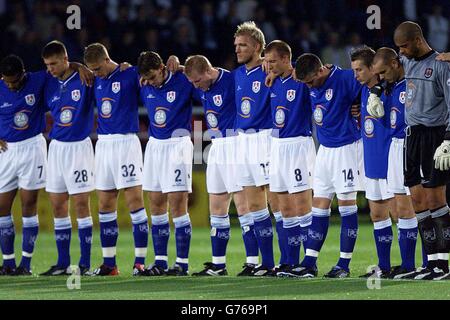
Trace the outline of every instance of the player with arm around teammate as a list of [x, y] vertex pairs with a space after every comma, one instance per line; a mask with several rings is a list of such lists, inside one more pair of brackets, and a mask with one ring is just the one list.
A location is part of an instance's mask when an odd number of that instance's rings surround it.
[[133, 228], [133, 233], [135, 249], [135, 257], [133, 269], [133, 275], [139, 275], [143, 272], [148, 243], [148, 220], [144, 204], [142, 190], [142, 176], [143, 160], [141, 144], [136, 134], [139, 130], [138, 106], [139, 92], [139, 76], [135, 67], [131, 67], [121, 71], [120, 66], [111, 59], [106, 48], [101, 43], [94, 43], [85, 48], [84, 57], [85, 62], [95, 75], [94, 92], [96, 105], [98, 110], [98, 140], [95, 148], [96, 178], [96, 186], [99, 202], [100, 238], [102, 247], [103, 259], [102, 265], [93, 271], [93, 275], [115, 275], [119, 273], [116, 263], [116, 245], [118, 236], [117, 213], [117, 201], [119, 190], [123, 189], [126, 203], [130, 212]]

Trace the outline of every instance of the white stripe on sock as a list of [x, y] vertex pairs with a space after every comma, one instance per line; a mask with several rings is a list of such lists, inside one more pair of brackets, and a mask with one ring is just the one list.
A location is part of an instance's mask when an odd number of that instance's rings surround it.
[[431, 255], [427, 255], [428, 262], [429, 261], [434, 261], [438, 260], [438, 254], [429, 254]]
[[102, 253], [104, 258], [112, 258], [116, 256], [116, 247], [103, 247], [102, 249]]
[[449, 258], [449, 253], [438, 253], [437, 256], [438, 254], [438, 259], [441, 260], [448, 260]]
[[347, 259], [351, 259], [352, 257], [352, 253], [340, 252], [340, 258]]
[[225, 256], [219, 257], [217, 257], [213, 256], [212, 259], [212, 263], [215, 264], [225, 264], [226, 262], [226, 258]]
[[29, 253], [24, 251], [22, 251], [22, 256], [24, 257], [31, 258], [33, 255], [33, 253]]
[[7, 255], [3, 254], [3, 258], [4, 260], [15, 259], [15, 254], [13, 253], [14, 254]]
[[319, 252], [311, 249], [307, 249], [306, 252], [306, 254], [304, 255], [309, 256], [315, 257], [317, 258], [319, 254]]
[[181, 258], [177, 257], [176, 259], [176, 263], [181, 263], [186, 264], [190, 263], [187, 261], [190, 259], [186, 258]]
[[161, 256], [157, 255], [156, 257], [155, 255], [155, 260], [159, 260], [168, 261], [168, 256]]
[[257, 265], [259, 262], [259, 256], [247, 256], [246, 261], [246, 263], [253, 264]]
[[135, 257], [146, 257], [147, 253], [147, 248], [135, 248]]

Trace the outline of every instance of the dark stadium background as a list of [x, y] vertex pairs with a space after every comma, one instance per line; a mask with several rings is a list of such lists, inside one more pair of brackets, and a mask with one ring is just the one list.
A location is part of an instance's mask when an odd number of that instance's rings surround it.
[[[151, 50], [158, 52], [165, 61], [170, 54], [176, 54], [182, 63], [188, 55], [199, 53], [206, 55], [214, 65], [231, 70], [237, 66], [234, 52], [233, 35], [237, 25], [246, 20], [254, 20], [265, 34], [267, 43], [275, 39], [284, 40], [292, 46], [294, 59], [303, 52], [311, 52], [320, 56], [325, 63], [333, 63], [345, 68], [350, 67], [348, 54], [352, 47], [366, 44], [375, 48], [382, 46], [394, 47], [392, 36], [395, 26], [403, 20], [414, 20], [423, 27], [425, 36], [432, 47], [438, 51], [449, 50], [449, 29], [441, 30], [442, 23], [450, 20], [450, 1], [425, 1], [413, 0], [391, 1], [324, 0], [320, 1], [291, 1], [287, 0], [267, 1], [241, 0], [234, 1], [178, 0], [80, 0], [76, 1], [36, 0], [0, 0], [0, 58], [12, 52], [22, 57], [29, 72], [45, 68], [40, 55], [42, 47], [48, 42], [55, 39], [61, 40], [67, 47], [70, 60], [82, 62], [83, 48], [93, 42], [101, 42], [108, 48], [112, 59], [117, 62], [126, 61], [135, 65], [140, 51]], [[207, 198], [205, 194], [204, 165], [193, 165], [203, 176], [194, 180], [193, 193], [190, 197], [191, 209], [202, 211], [202, 219], [198, 224], [207, 225]], [[69, 5], [78, 5], [81, 9], [81, 30], [70, 30], [65, 26], [69, 15], [66, 11]], [[370, 15], [366, 11], [367, 7], [375, 4], [381, 8], [381, 29], [370, 30], [365, 25]], [[147, 116], [143, 107], [140, 112], [140, 136], [143, 148], [147, 140]], [[201, 106], [195, 106], [193, 120], [201, 121], [203, 116]], [[361, 211], [368, 212], [367, 203], [361, 193], [358, 203]], [[47, 134], [50, 129], [51, 123], [50, 117], [47, 124]], [[96, 135], [93, 131], [92, 137], [95, 144]], [[204, 140], [203, 148], [210, 143]]]

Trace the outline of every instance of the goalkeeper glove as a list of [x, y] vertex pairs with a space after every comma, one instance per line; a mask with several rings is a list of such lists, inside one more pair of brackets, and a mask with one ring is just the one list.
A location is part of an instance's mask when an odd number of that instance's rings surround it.
[[370, 93], [367, 104], [367, 110], [370, 115], [377, 118], [380, 118], [384, 116], [384, 108], [383, 103], [380, 98], [380, 97], [382, 93], [382, 87], [378, 85], [376, 85], [370, 89]]
[[435, 161], [435, 168], [440, 170], [442, 171], [449, 170], [450, 168], [450, 132], [448, 131], [447, 131], [444, 138], [445, 139], [442, 143], [436, 150], [433, 158]]

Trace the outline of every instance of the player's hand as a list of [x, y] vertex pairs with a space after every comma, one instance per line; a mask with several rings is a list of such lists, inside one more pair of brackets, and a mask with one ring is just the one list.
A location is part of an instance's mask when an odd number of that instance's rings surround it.
[[444, 140], [442, 143], [436, 150], [433, 158], [435, 162], [435, 169], [438, 169], [442, 171], [449, 170], [450, 168], [450, 140]]
[[169, 71], [173, 72], [171, 73], [176, 73], [176, 72], [181, 70], [180, 66], [180, 62], [177, 56], [173, 55], [170, 55], [166, 63], [166, 65]]
[[90, 87], [93, 85], [95, 78], [94, 73], [88, 68], [84, 65], [80, 63], [72, 62], [70, 62], [70, 66], [71, 68], [79, 73], [82, 85], [86, 85], [86, 86]]
[[0, 140], [0, 153], [3, 152], [4, 152], [8, 149], [7, 146], [7, 142], [3, 140]]
[[359, 104], [355, 104], [351, 106], [351, 113], [352, 117], [357, 118], [360, 116], [361, 112], [361, 105]]
[[440, 53], [436, 58], [436, 60], [450, 62], [450, 52], [443, 52], [445, 53]]
[[269, 66], [267, 61], [263, 58], [262, 59], [262, 70], [267, 74], [269, 74], [270, 70], [269, 72]]
[[133, 66], [130, 63], [126, 62], [122, 62], [122, 64], [121, 62], [119, 66], [120, 70], [120, 71], [124, 71]]
[[139, 83], [141, 87], [148, 85], [149, 85], [148, 81], [144, 79], [142, 78], [144, 77], [140, 77], [139, 79]]
[[274, 79], [275, 81], [276, 75], [274, 73], [270, 72], [270, 74], [269, 72], [265, 79], [265, 84], [267, 87], [271, 87], [273, 85]]

